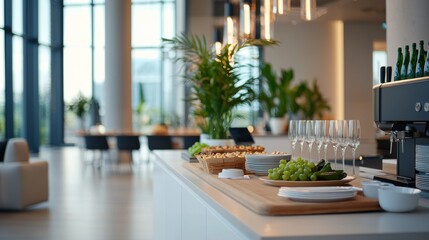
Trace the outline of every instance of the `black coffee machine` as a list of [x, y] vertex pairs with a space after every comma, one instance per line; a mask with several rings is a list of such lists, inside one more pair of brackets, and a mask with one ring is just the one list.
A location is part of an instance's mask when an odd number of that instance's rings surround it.
[[385, 175], [381, 176], [375, 176], [374, 179], [393, 183], [400, 186], [419, 187], [419, 181], [416, 182], [416, 177], [422, 176], [426, 177], [425, 173], [429, 171], [429, 85], [429, 77], [424, 77], [391, 82], [391, 67], [387, 75], [387, 80], [384, 82], [384, 68], [381, 72], [381, 83], [373, 87], [374, 120], [378, 128], [390, 135], [391, 149], [393, 144], [396, 144], [397, 158], [397, 171], [396, 176]]

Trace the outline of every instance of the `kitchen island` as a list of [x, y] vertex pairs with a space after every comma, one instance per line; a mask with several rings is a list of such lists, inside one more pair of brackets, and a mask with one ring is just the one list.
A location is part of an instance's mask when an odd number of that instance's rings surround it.
[[428, 223], [429, 219], [429, 199], [421, 199], [417, 210], [410, 213], [389, 213], [381, 211], [372, 212], [332, 214], [297, 215], [291, 216], [272, 216], [260, 215], [249, 209], [207, 182], [185, 167], [186, 162], [180, 158], [181, 150], [161, 150], [154, 152], [155, 156], [154, 161], [154, 239], [291, 239], [428, 239], [429, 235]]

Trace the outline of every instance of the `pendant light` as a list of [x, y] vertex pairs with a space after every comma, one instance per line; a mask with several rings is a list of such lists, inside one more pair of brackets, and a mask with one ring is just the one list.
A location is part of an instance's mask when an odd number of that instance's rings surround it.
[[243, 38], [247, 39], [251, 39], [255, 38], [256, 18], [256, 2], [251, 0], [242, 0], [240, 5], [240, 36]]
[[273, 25], [274, 21], [274, 16], [272, 12], [272, 5], [271, 0], [261, 0], [260, 9], [261, 9], [260, 14], [260, 30], [261, 34], [259, 38], [267, 40], [272, 40], [274, 27]]
[[316, 18], [317, 9], [316, 4], [316, 0], [301, 0], [301, 18], [306, 21], [310, 21]]
[[251, 39], [261, 39], [272, 40], [273, 36], [273, 31], [274, 15], [272, 12], [272, 4], [271, 0], [242, 0], [241, 4], [240, 23], [240, 36], [244, 38]]
[[274, 14], [279, 14], [281, 15], [289, 13], [291, 10], [291, 0], [273, 0], [272, 5], [272, 10]]
[[238, 22], [236, 17], [234, 16], [233, 11], [233, 6], [230, 1], [226, 1], [224, 5], [224, 12], [225, 16], [224, 21], [224, 26], [223, 43], [224, 45], [229, 44], [235, 44], [238, 40]]

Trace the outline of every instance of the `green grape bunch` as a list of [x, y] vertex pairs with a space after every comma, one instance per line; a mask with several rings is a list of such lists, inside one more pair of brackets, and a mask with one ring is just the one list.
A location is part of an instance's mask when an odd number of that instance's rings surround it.
[[188, 148], [188, 153], [192, 156], [194, 156], [202, 151], [203, 148], [208, 147], [210, 146], [204, 143], [196, 142], [192, 145], [192, 146]]
[[277, 168], [269, 169], [268, 172], [268, 178], [272, 180], [299, 181], [306, 181], [329, 180], [338, 180], [342, 179], [348, 175], [342, 170], [333, 170], [330, 165], [330, 163], [324, 160], [321, 160], [317, 163], [302, 159], [300, 156], [298, 159], [292, 161], [282, 160], [279, 161], [279, 165]]

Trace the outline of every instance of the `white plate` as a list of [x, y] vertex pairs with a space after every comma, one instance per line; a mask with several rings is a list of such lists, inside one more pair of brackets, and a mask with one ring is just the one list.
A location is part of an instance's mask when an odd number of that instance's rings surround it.
[[[332, 202], [345, 200], [350, 199], [356, 197], [354, 196], [348, 196], [344, 197], [341, 197], [329, 199], [310, 198], [290, 197], [286, 197], [289, 199], [294, 201], [307, 202]], [[279, 197], [283, 197], [285, 196], [281, 196]]]
[[328, 180], [308, 181], [292, 181], [274, 180], [268, 179], [268, 175], [264, 177], [260, 177], [259, 179], [268, 185], [277, 186], [282, 187], [280, 186], [293, 187], [300, 187], [321, 186], [339, 186], [344, 185], [354, 180], [356, 178], [352, 176], [347, 176], [346, 178], [339, 180]]
[[278, 196], [282, 197], [286, 197], [293, 200], [300, 201], [338, 201], [347, 199], [355, 197], [357, 192], [356, 188], [352, 187], [294, 187], [296, 188], [288, 187], [283, 187], [279, 189]]

